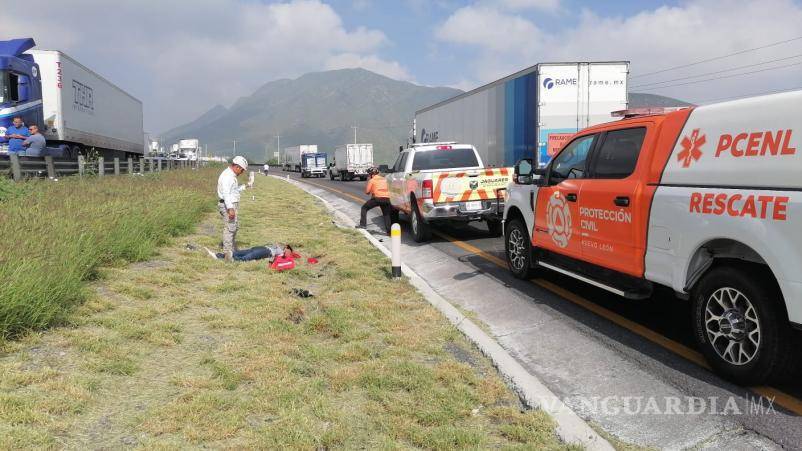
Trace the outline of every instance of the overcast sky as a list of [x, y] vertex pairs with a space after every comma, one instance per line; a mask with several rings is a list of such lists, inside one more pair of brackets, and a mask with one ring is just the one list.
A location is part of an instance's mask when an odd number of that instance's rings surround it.
[[[330, 0], [259, 1], [249, 0], [30, 0], [5, 7], [0, 19], [0, 38], [34, 37], [40, 48], [61, 49], [140, 99], [145, 105], [145, 128], [154, 134], [191, 120], [218, 103], [228, 106], [264, 83], [279, 78], [300, 76], [306, 72], [347, 67], [362, 67], [394, 78], [429, 85], [443, 85], [469, 89], [539, 62], [585, 60], [631, 60], [631, 91], [664, 94], [695, 102], [802, 86], [802, 39], [681, 69], [645, 76], [651, 72], [802, 36], [802, 5], [791, 0], [600, 1], [562, 0]], [[725, 76], [719, 80], [697, 81]]]

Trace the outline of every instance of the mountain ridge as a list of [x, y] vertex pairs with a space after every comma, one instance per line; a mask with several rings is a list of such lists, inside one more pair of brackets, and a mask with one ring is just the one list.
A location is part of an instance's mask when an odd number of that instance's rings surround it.
[[[295, 79], [284, 78], [266, 82], [249, 95], [240, 97], [229, 108], [217, 104], [193, 121], [178, 126], [161, 134], [160, 141], [166, 145], [184, 138], [197, 138], [207, 146], [210, 153], [222, 156], [231, 156], [235, 139], [237, 152], [252, 161], [262, 161], [274, 158], [278, 143], [276, 136], [280, 134], [281, 148], [302, 144], [317, 144], [323, 152], [332, 152], [337, 145], [353, 142], [355, 125], [358, 141], [374, 143], [376, 163], [385, 163], [396, 157], [398, 146], [406, 142], [415, 111], [463, 93], [456, 88], [420, 86], [410, 82], [395, 80], [364, 69], [341, 69], [329, 71], [307, 73]], [[651, 106], [684, 106], [689, 104], [676, 99], [650, 94], [629, 93], [630, 107]]]

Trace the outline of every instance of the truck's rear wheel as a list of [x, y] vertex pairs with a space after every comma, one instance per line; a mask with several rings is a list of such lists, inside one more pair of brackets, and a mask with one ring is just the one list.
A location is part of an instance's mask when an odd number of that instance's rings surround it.
[[413, 238], [416, 242], [428, 242], [431, 238], [431, 229], [429, 224], [424, 221], [419, 211], [416, 201], [413, 199], [411, 200], [412, 206], [412, 212], [410, 222]]
[[502, 235], [503, 229], [501, 221], [497, 219], [487, 219], [486, 222], [490, 236], [494, 237], [498, 237]]
[[782, 295], [775, 282], [765, 269], [756, 265], [738, 264], [729, 264], [713, 268], [699, 282], [693, 291], [692, 297], [694, 305], [694, 331], [702, 351], [716, 372], [728, 379], [743, 385], [763, 384], [792, 376], [797, 356], [793, 342], [795, 338], [784, 309]]
[[344, 172], [340, 172], [339, 174], [340, 178], [340, 181], [345, 182], [346, 180], [346, 174]]
[[528, 279], [533, 276], [531, 244], [526, 227], [521, 219], [516, 218], [509, 221], [505, 228], [505, 253], [509, 269], [516, 278], [523, 279]]

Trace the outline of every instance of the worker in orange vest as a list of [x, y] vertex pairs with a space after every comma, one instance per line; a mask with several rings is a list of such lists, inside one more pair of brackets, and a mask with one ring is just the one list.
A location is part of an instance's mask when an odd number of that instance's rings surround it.
[[360, 224], [356, 228], [366, 228], [367, 222], [366, 217], [369, 210], [378, 206], [381, 208], [386, 231], [389, 233], [391, 225], [389, 192], [386, 179], [380, 175], [378, 169], [374, 167], [368, 171], [368, 181], [364, 192], [372, 196], [361, 208]]

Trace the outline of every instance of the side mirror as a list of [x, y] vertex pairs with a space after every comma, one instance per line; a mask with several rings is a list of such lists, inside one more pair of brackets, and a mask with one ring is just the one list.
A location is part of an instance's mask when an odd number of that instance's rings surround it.
[[534, 183], [538, 186], [546, 186], [547, 182], [547, 178], [546, 176], [548, 172], [547, 166], [543, 168], [537, 168], [533, 170]]
[[533, 163], [531, 159], [526, 158], [518, 161], [514, 167], [514, 171], [513, 182], [517, 184], [524, 185], [533, 184]]

